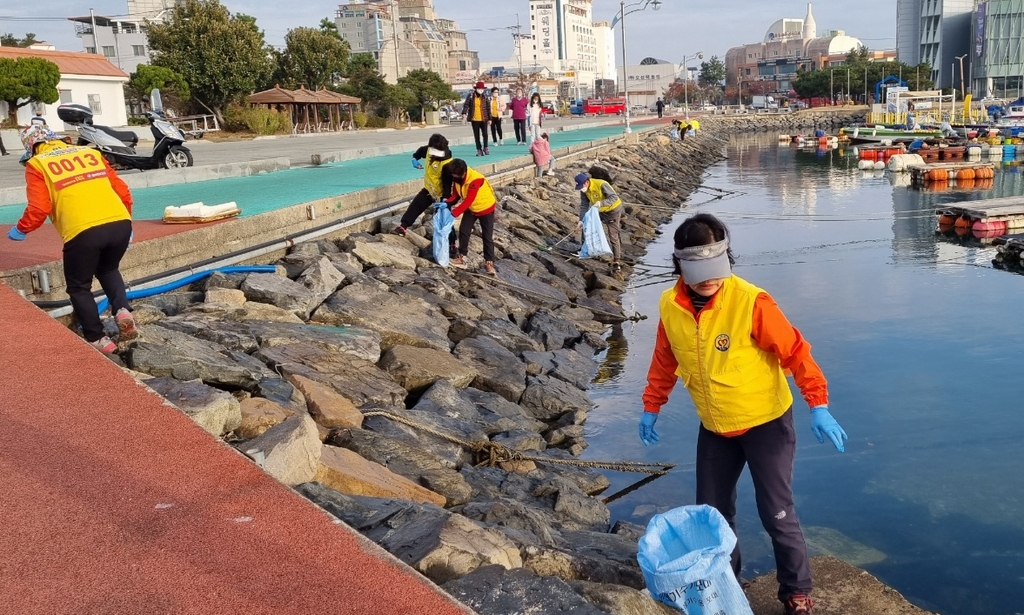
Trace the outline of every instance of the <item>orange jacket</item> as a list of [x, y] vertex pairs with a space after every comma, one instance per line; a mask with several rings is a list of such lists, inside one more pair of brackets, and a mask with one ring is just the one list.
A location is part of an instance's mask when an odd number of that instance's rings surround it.
[[[827, 380], [811, 355], [811, 347], [796, 328], [791, 325], [773, 299], [766, 292], [757, 296], [754, 306], [751, 337], [760, 348], [777, 356], [782, 367], [793, 374], [795, 381], [808, 405], [812, 407], [828, 404]], [[676, 372], [678, 365], [663, 325], [659, 323], [655, 347], [648, 375], [648, 383], [643, 395], [644, 411], [657, 413], [667, 400], [678, 378]], [[677, 283], [676, 303], [693, 314], [699, 320], [701, 313], [696, 312], [681, 279]], [[717, 300], [717, 294], [708, 305]], [[738, 435], [742, 432], [721, 435]]]

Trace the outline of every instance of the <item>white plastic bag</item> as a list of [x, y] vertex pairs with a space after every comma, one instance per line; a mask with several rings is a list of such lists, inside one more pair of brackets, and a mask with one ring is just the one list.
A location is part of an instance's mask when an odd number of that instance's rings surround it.
[[436, 206], [436, 211], [433, 217], [434, 232], [433, 233], [432, 246], [434, 258], [437, 263], [443, 267], [447, 267], [450, 263], [450, 251], [449, 238], [454, 225], [455, 220], [447, 206], [442, 204]]
[[600, 216], [599, 208], [596, 206], [592, 206], [583, 217], [583, 240], [579, 257], [582, 259], [613, 254], [604, 231]]
[[638, 559], [650, 593], [654, 598], [688, 615], [753, 615], [746, 597], [731, 568], [731, 554], [736, 544], [736, 537], [723, 516], [710, 505], [680, 507], [653, 517], [639, 543]]

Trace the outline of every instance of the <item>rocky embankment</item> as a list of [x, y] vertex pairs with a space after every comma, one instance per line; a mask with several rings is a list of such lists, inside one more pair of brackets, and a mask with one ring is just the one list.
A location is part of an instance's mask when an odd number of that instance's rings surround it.
[[[606, 262], [573, 258], [579, 247], [572, 238], [579, 200], [570, 178], [595, 162], [610, 170], [624, 202], [623, 239], [626, 261], [634, 261], [699, 182], [703, 169], [721, 158], [722, 142], [709, 129], [682, 144], [654, 134], [635, 145], [615, 147], [597, 159], [566, 165], [556, 175], [498, 188], [500, 203], [495, 234], [498, 277], [483, 274], [480, 237], [473, 236], [469, 270], [443, 269], [430, 260], [432, 228], [427, 217], [404, 237], [388, 233], [398, 219], [382, 219], [380, 232], [298, 245], [276, 263], [278, 273], [216, 274], [190, 288], [135, 303], [142, 338], [121, 354], [134, 376], [280, 480], [342, 520], [482, 614], [556, 613], [632, 615], [675, 612], [648, 597], [636, 558], [642, 527], [622, 522], [611, 525], [609, 509], [598, 497], [610, 484], [599, 471], [573, 463], [586, 447], [584, 424], [592, 407], [587, 395], [609, 323], [627, 319], [619, 303], [630, 268], [613, 277]], [[776, 613], [777, 601], [757, 613]]]
[[795, 134], [801, 131], [821, 129], [831, 133], [844, 126], [865, 122], [867, 107], [854, 107], [849, 109], [832, 109], [824, 111], [811, 109], [790, 113], [756, 113], [729, 115], [708, 115], [700, 118], [701, 129], [719, 132], [755, 132], [768, 131], [786, 134]]

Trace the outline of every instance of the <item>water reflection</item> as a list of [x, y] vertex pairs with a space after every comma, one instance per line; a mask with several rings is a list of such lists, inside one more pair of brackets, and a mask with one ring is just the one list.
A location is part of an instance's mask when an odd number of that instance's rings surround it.
[[606, 340], [610, 344], [600, 359], [598, 370], [594, 380], [594, 384], [604, 384], [615, 379], [622, 373], [628, 354], [628, 342], [623, 333], [622, 323], [615, 323], [612, 328]]
[[[948, 615], [1002, 615], [1024, 611], [1024, 485], [1018, 433], [1024, 433], [1024, 420], [1015, 386], [1024, 357], [1024, 323], [1016, 307], [1024, 304], [1024, 286], [1019, 278], [991, 267], [995, 249], [978, 239], [937, 234], [934, 208], [946, 203], [1024, 194], [1024, 178], [1014, 166], [1000, 168], [990, 190], [930, 192], [891, 182], [885, 174], [861, 173], [851, 151], [804, 151], [778, 144], [774, 135], [732, 140], [727, 149], [728, 159], [710, 170], [705, 184], [744, 193], [678, 214], [672, 227], [695, 210], [714, 212], [729, 224], [738, 261], [736, 273], [769, 291], [810, 342], [829, 380], [832, 409], [851, 437], [845, 455], [836, 453], [811, 438], [806, 406], [797, 401], [798, 448], [795, 489], [800, 514], [814, 548], [857, 562], [921, 606]], [[642, 408], [640, 399], [653, 346], [658, 296], [673, 280], [659, 284], [636, 284], [628, 299], [651, 318], [616, 331], [618, 353], [601, 368], [608, 374], [592, 391], [597, 407], [588, 420], [589, 458], [674, 462], [681, 465], [671, 474], [611, 504], [613, 516], [644, 524], [656, 512], [694, 501], [693, 465], [697, 422], [688, 394], [678, 386], [657, 423], [662, 442], [647, 449], [637, 440], [636, 427]], [[742, 480], [739, 497], [739, 531], [749, 575], [773, 568], [770, 546], [758, 520], [748, 479]], [[670, 253], [671, 233], [664, 233], [649, 249], [646, 262], [662, 266]], [[612, 491], [628, 484], [634, 477], [611, 475]]]

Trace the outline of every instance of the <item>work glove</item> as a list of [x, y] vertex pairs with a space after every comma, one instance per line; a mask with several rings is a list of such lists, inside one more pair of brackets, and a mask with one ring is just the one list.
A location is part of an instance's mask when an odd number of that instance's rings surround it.
[[21, 241], [26, 240], [27, 234], [22, 232], [18, 230], [16, 226], [13, 226], [9, 231], [7, 235], [8, 238], [15, 241]]
[[639, 427], [639, 436], [646, 447], [659, 441], [660, 437], [654, 428], [655, 423], [658, 417], [657, 413], [648, 412], [644, 411]]
[[423, 169], [424, 167], [423, 163], [419, 160], [414, 158], [411, 161], [413, 168], [418, 169]]
[[845, 451], [844, 441], [849, 438], [846, 433], [830, 413], [827, 405], [814, 407], [811, 411], [812, 422], [811, 426], [812, 432], [820, 443], [824, 443], [826, 435], [840, 453]]
[[582, 220], [578, 220], [575, 227], [576, 232], [582, 229], [584, 225]]

